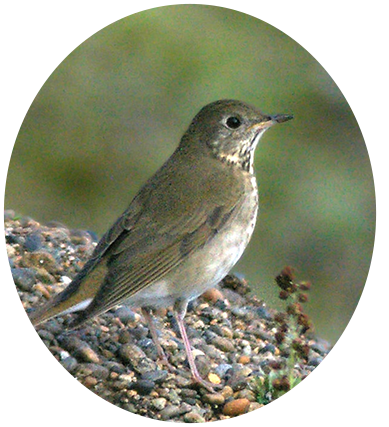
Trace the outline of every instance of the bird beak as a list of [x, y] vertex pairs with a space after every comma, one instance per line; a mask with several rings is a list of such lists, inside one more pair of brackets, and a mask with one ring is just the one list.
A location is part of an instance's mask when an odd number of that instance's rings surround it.
[[290, 120], [293, 119], [294, 116], [290, 114], [278, 114], [270, 116], [270, 120], [274, 123], [282, 123]]
[[274, 115], [268, 116], [262, 122], [256, 123], [251, 126], [251, 128], [259, 131], [261, 130], [265, 130], [278, 123], [282, 123], [291, 120], [294, 116], [290, 114], [278, 114]]

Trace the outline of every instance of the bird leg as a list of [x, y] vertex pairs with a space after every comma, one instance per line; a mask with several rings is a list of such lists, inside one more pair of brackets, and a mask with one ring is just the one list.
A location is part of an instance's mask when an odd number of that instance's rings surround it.
[[175, 368], [170, 364], [164, 351], [159, 341], [156, 328], [152, 317], [151, 310], [148, 308], [142, 308], [142, 313], [147, 323], [152, 340], [153, 341], [155, 346], [156, 346], [158, 357], [162, 364], [166, 366], [170, 372], [174, 372]]
[[199, 373], [196, 365], [189, 340], [186, 331], [184, 320], [187, 308], [187, 301], [177, 300], [174, 306], [176, 313], [176, 317], [180, 332], [184, 345], [187, 357], [188, 362], [190, 367], [192, 376], [195, 382], [199, 384], [212, 393], [215, 393], [214, 387], [218, 388], [220, 385], [210, 383], [202, 378]]

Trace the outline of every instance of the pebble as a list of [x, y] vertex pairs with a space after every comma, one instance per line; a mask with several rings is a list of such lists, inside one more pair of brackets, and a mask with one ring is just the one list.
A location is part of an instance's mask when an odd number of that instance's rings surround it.
[[25, 250], [32, 252], [39, 250], [43, 247], [43, 238], [41, 234], [42, 233], [35, 232], [37, 233], [32, 233], [26, 236], [25, 240], [24, 245]]
[[173, 418], [176, 417], [181, 414], [180, 406], [176, 405], [168, 405], [163, 409], [161, 410], [160, 415], [161, 419], [165, 421]]
[[78, 364], [77, 360], [73, 357], [68, 357], [61, 360], [62, 367], [63, 366], [68, 372], [73, 373], [75, 372], [78, 366]]
[[223, 405], [225, 401], [225, 396], [221, 393], [206, 393], [208, 394], [204, 394], [202, 398], [203, 401], [212, 405]]
[[156, 398], [151, 401], [152, 406], [157, 410], [160, 411], [165, 408], [166, 404], [167, 404], [167, 400], [165, 398], [161, 397], [162, 398]]
[[219, 376], [213, 373], [209, 373], [208, 376], [207, 375], [209, 381], [213, 384], [217, 385], [221, 384], [221, 380]]
[[250, 401], [245, 398], [241, 398], [243, 399], [235, 399], [228, 402], [224, 405], [223, 410], [223, 415], [227, 415], [232, 417], [247, 413], [250, 405]]
[[150, 380], [139, 379], [137, 382], [132, 383], [132, 389], [136, 390], [139, 393], [143, 395], [148, 395], [155, 387], [155, 382]]
[[227, 373], [232, 367], [232, 365], [230, 364], [221, 363], [223, 364], [219, 364], [214, 370], [214, 371], [220, 378], [224, 379]]
[[99, 363], [100, 363], [100, 359], [99, 357], [94, 350], [87, 346], [86, 346], [79, 348], [76, 353], [76, 357], [78, 356], [80, 359], [86, 362]]
[[53, 255], [45, 251], [41, 250], [30, 253], [27, 253], [24, 258], [24, 263], [26, 267], [34, 267], [41, 268], [45, 269], [48, 273], [52, 274], [56, 274], [62, 269], [57, 263]]
[[115, 317], [118, 317], [123, 324], [127, 324], [129, 322], [134, 322], [136, 319], [135, 313], [129, 307], [122, 305], [124, 306], [121, 306], [116, 310], [113, 313]]
[[189, 412], [184, 415], [184, 422], [189, 423], [202, 423], [206, 422], [205, 418], [203, 417], [199, 414], [195, 412]]
[[91, 373], [92, 374], [89, 374], [98, 379], [104, 380], [108, 378], [110, 373], [108, 368], [99, 364], [93, 363], [84, 363], [83, 366], [84, 369], [88, 369]]
[[247, 411], [249, 414], [250, 412], [250, 417], [256, 417], [260, 415], [263, 415], [266, 411], [266, 406], [265, 406], [261, 403], [255, 402], [251, 402], [248, 410]]
[[16, 286], [22, 290], [27, 292], [32, 290], [33, 287], [35, 283], [37, 274], [36, 275], [36, 270], [32, 268], [11, 268], [11, 272]]
[[232, 388], [231, 387], [227, 385], [222, 389], [221, 394], [224, 396], [225, 400], [226, 400], [231, 397], [232, 397], [234, 392]]
[[156, 383], [161, 383], [167, 378], [168, 374], [169, 374], [167, 370], [154, 370], [152, 371], [148, 371], [142, 374], [141, 379], [144, 380], [148, 380], [152, 381]]
[[232, 377], [230, 380], [229, 379], [227, 384], [235, 391], [238, 391], [244, 389], [247, 385], [247, 380], [245, 377], [241, 377], [237, 376], [239, 377]]
[[[223, 388], [212, 393], [193, 385], [183, 345], [173, 313], [168, 309], [159, 310], [155, 313], [160, 341], [173, 367], [173, 372], [161, 368], [156, 352], [143, 318], [138, 311], [123, 305], [97, 317], [73, 332], [63, 332], [74, 316], [70, 315], [47, 321], [39, 330], [39, 335], [62, 365], [85, 385], [101, 397], [129, 411], [152, 418], [175, 422], [205, 422], [224, 419], [257, 409], [263, 405], [256, 401], [256, 393], [250, 387], [255, 377], [264, 382], [272, 369], [269, 363], [283, 362], [288, 355], [288, 344], [283, 342], [282, 353], [276, 344], [274, 333], [274, 311], [268, 309], [254, 298], [245, 296], [248, 290], [246, 282], [231, 276], [222, 283], [222, 289], [212, 289], [205, 297], [191, 302], [186, 316], [187, 330], [196, 355], [196, 363], [203, 378], [215, 384], [223, 384]], [[52, 223], [50, 229], [29, 218], [13, 220], [15, 213], [9, 213], [6, 225], [7, 252], [11, 260], [12, 273], [20, 280], [17, 286], [24, 305], [29, 311], [63, 289], [80, 269], [95, 247], [92, 234], [84, 231], [69, 231], [65, 226]], [[330, 348], [328, 343], [318, 339], [301, 337], [302, 341], [311, 349], [308, 362], [299, 361], [299, 369], [294, 372], [303, 379], [322, 361]]]
[[245, 364], [243, 365], [250, 363], [251, 358], [250, 357], [246, 355], [243, 355], [239, 357], [238, 362], [238, 363]]
[[97, 383], [98, 382], [97, 379], [91, 376], [86, 376], [88, 377], [84, 378], [83, 383], [87, 388], [93, 388]]
[[217, 336], [212, 340], [212, 344], [219, 349], [225, 352], [231, 352], [235, 351], [235, 348], [231, 340], [218, 336]]
[[131, 363], [138, 360], [146, 357], [145, 353], [138, 346], [131, 344], [125, 344], [127, 345], [122, 345], [119, 349], [119, 355], [123, 362], [126, 363]]
[[234, 397], [241, 399], [245, 398], [251, 402], [255, 402], [257, 400], [256, 397], [255, 393], [253, 391], [246, 388], [238, 392], [236, 396]]
[[45, 286], [41, 283], [37, 283], [35, 287], [35, 290], [41, 293], [46, 299], [50, 299], [50, 293]]
[[208, 302], [214, 303], [219, 300], [223, 300], [225, 298], [224, 297], [221, 291], [216, 288], [211, 288], [203, 293], [202, 296], [203, 299]]
[[149, 371], [158, 369], [156, 363], [146, 357], [146, 354], [139, 347], [134, 344], [125, 344], [119, 347], [118, 354], [120, 358], [124, 363], [129, 365], [132, 369], [140, 374], [143, 374]]

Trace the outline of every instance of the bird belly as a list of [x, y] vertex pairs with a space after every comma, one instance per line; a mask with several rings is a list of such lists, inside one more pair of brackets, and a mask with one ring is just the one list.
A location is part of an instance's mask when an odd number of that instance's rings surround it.
[[[250, 239], [254, 229], [257, 213], [257, 206], [253, 207], [252, 201], [243, 207], [241, 214], [231, 223], [221, 230], [208, 242], [200, 249], [190, 254], [186, 260], [162, 278], [133, 295], [126, 303], [131, 306], [156, 308], [172, 306], [176, 300], [192, 300], [219, 283], [229, 272], [241, 257]], [[247, 221], [242, 221], [243, 217]]]

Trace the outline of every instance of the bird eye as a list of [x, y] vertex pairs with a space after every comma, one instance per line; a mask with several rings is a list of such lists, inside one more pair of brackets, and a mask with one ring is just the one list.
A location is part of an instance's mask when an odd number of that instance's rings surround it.
[[234, 116], [230, 117], [226, 120], [226, 125], [231, 129], [235, 129], [239, 128], [241, 124], [241, 120], [238, 118]]

